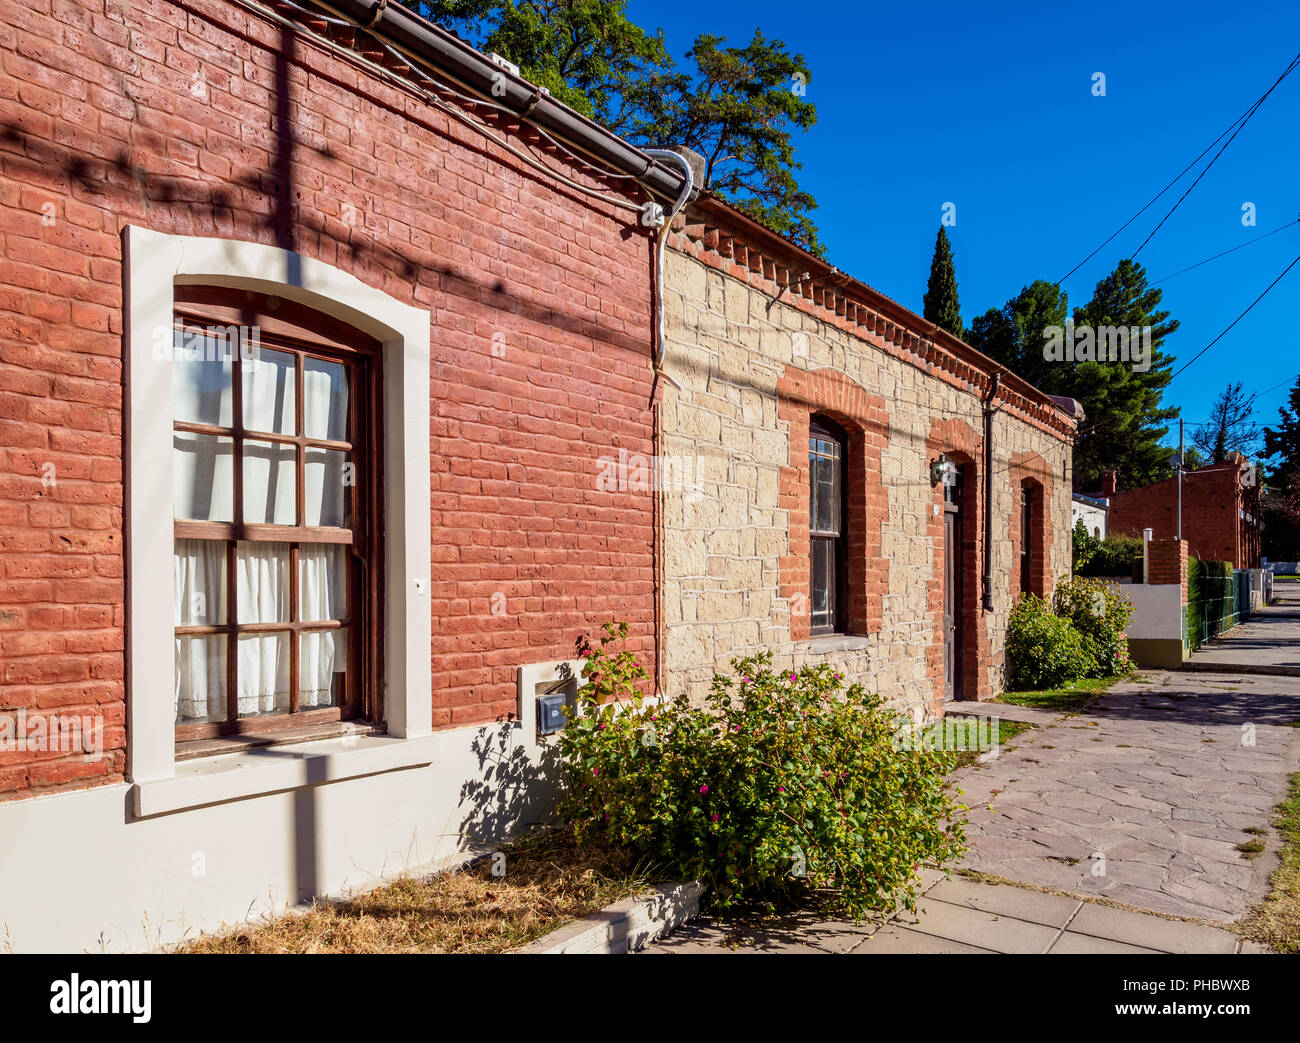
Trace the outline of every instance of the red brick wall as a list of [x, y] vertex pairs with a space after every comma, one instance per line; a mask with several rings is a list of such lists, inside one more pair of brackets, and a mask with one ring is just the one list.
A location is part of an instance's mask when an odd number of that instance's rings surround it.
[[778, 385], [778, 416], [789, 425], [790, 464], [781, 470], [780, 505], [789, 519], [790, 554], [780, 560], [780, 594], [806, 607], [804, 613], [791, 612], [791, 640], [806, 640], [810, 635], [810, 483], [808, 455], [810, 419], [816, 413], [837, 421], [848, 435], [846, 480], [848, 507], [848, 598], [846, 629], [849, 634], [864, 635], [878, 631], [883, 618], [883, 599], [888, 589], [888, 561], [881, 557], [883, 524], [888, 512], [888, 499], [881, 472], [881, 453], [888, 441], [888, 416], [883, 398], [870, 393], [839, 372], [829, 370], [809, 371], [788, 365]]
[[1188, 545], [1187, 541], [1168, 538], [1154, 539], [1147, 546], [1147, 563], [1148, 573], [1145, 581], [1151, 584], [1180, 584], [1182, 593], [1182, 601], [1185, 605], [1188, 600], [1188, 582], [1189, 578]]
[[[960, 512], [960, 539], [962, 547], [962, 565], [960, 625], [962, 640], [961, 668], [964, 700], [989, 699], [993, 693], [989, 678], [990, 652], [988, 633], [981, 608], [983, 541], [983, 438], [965, 421], [954, 419], [932, 420], [927, 445], [927, 459], [934, 460], [943, 452], [963, 469], [963, 499]], [[939, 483], [932, 488], [932, 510], [927, 519], [927, 532], [934, 548], [934, 570], [929, 588], [929, 612], [935, 623], [935, 638], [928, 651], [929, 674], [934, 684], [933, 713], [943, 713], [944, 683], [944, 655], [943, 608], [945, 566], [943, 486]]]
[[1035, 490], [1035, 500], [1030, 523], [1036, 528], [1031, 537], [1030, 592], [1045, 599], [1050, 597], [1057, 577], [1050, 575], [1050, 552], [1053, 531], [1051, 509], [1054, 480], [1051, 468], [1037, 452], [1014, 454], [1009, 469], [1011, 497], [1010, 537], [1011, 543], [1010, 589], [1013, 602], [1021, 595], [1021, 557], [1025, 536], [1023, 530], [1023, 499], [1025, 483]]
[[[0, 0], [0, 714], [21, 707], [104, 714], [109, 722], [105, 759], [95, 765], [0, 751], [0, 795], [119, 780], [124, 771], [121, 229], [129, 223], [168, 233], [226, 237], [287, 247], [341, 268], [432, 315], [433, 702], [436, 727], [490, 720], [514, 710], [516, 665], [571, 656], [578, 634], [614, 617], [634, 624], [634, 647], [652, 668], [652, 503], [649, 491], [596, 491], [600, 457], [651, 452], [649, 244], [632, 215], [558, 186], [416, 96], [227, 1]], [[570, 176], [616, 193], [569, 166]], [[491, 612], [497, 593], [504, 596], [504, 615]]]
[[[1253, 525], [1248, 526], [1241, 516], [1242, 509], [1252, 510], [1255, 517], [1253, 490], [1242, 490], [1240, 466], [1232, 462], [1184, 474], [1182, 492], [1182, 537], [1187, 540], [1190, 554], [1204, 560], [1232, 561], [1237, 568], [1258, 567], [1258, 538]], [[1156, 538], [1173, 538], [1177, 535], [1178, 491], [1176, 478], [1144, 487], [1116, 493], [1110, 499], [1108, 533], [1141, 535], [1143, 529], [1151, 527]]]

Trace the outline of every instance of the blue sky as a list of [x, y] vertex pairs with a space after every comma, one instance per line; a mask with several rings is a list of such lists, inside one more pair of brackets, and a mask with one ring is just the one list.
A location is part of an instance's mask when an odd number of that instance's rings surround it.
[[[1003, 302], [1035, 278], [1058, 280], [1138, 210], [1267, 89], [1300, 49], [1300, 6], [1293, 0], [1225, 5], [1199, 0], [1180, 2], [845, 4], [803, 5], [773, 0], [716, 0], [708, 5], [630, 0], [630, 16], [645, 28], [662, 27], [679, 62], [699, 32], [715, 32], [740, 45], [759, 27], [806, 57], [812, 74], [807, 96], [818, 105], [818, 125], [797, 141], [803, 183], [820, 204], [814, 216], [832, 263], [919, 312], [943, 203], [956, 204], [956, 225], [950, 228], [964, 321]], [[1154, 281], [1300, 217], [1300, 73], [1298, 69], [1278, 88], [1138, 258]], [[1262, 394], [1259, 413], [1270, 423], [1300, 369], [1296, 320], [1300, 275], [1299, 264], [1245, 319], [1169, 387], [1164, 401], [1180, 408], [1189, 427], [1207, 418], [1214, 399], [1230, 379]], [[1162, 284], [1165, 305], [1183, 324], [1165, 348], [1185, 361], [1221, 332], [1300, 252], [1300, 225]], [[1086, 302], [1098, 280], [1137, 247], [1195, 176], [1195, 170], [1064, 284], [1072, 306]], [[1092, 96], [1093, 73], [1106, 74], [1106, 96]], [[1256, 227], [1242, 225], [1242, 205], [1255, 203]]]

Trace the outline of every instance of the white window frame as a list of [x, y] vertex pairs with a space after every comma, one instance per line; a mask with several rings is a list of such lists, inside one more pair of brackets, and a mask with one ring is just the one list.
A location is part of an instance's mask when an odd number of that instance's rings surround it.
[[[127, 774], [136, 787], [137, 814], [261, 791], [248, 780], [235, 787], [193, 786], [197, 780], [178, 778], [175, 757], [173, 610], [172, 365], [156, 345], [170, 342], [176, 285], [213, 285], [255, 291], [300, 303], [351, 325], [381, 342], [383, 354], [384, 644], [382, 697], [389, 741], [342, 754], [357, 761], [357, 772], [430, 762], [428, 756], [412, 758], [409, 740], [431, 735], [431, 615], [427, 581], [431, 573], [430, 382], [430, 312], [404, 303], [331, 265], [276, 247], [227, 239], [178, 236], [130, 226], [125, 229], [126, 431], [125, 518], [127, 558]], [[347, 777], [352, 771], [333, 753], [328, 757], [329, 777]], [[143, 788], [170, 780], [169, 797], [141, 797]]]

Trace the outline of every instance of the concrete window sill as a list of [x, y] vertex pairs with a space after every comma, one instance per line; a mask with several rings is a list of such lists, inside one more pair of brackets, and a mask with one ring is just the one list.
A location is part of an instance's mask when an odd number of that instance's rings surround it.
[[254, 749], [177, 763], [173, 777], [136, 783], [131, 791], [135, 816], [146, 817], [385, 772], [426, 766], [434, 762], [434, 737], [406, 739], [380, 735], [338, 737], [293, 745]]
[[811, 638], [802, 644], [802, 650], [813, 654], [860, 650], [868, 648], [870, 644], [870, 637], [857, 635], [830, 634]]

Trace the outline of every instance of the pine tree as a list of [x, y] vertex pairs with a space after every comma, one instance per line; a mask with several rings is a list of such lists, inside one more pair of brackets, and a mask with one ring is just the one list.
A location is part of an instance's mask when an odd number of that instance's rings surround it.
[[1151, 354], [1144, 372], [1123, 361], [1090, 361], [1062, 364], [1065, 383], [1060, 392], [1080, 400], [1088, 416], [1074, 450], [1074, 477], [1077, 489], [1099, 489], [1104, 471], [1118, 470], [1122, 489], [1140, 487], [1170, 476], [1169, 449], [1161, 443], [1170, 430], [1163, 422], [1176, 416], [1176, 411], [1161, 406], [1161, 397], [1171, 378], [1172, 357], [1160, 351], [1165, 339], [1180, 327], [1167, 310], [1160, 310], [1162, 291], [1149, 287], [1143, 265], [1126, 258], [1098, 284], [1090, 301], [1074, 313], [1074, 326], [1144, 328], [1150, 327]]
[[932, 260], [928, 286], [924, 298], [923, 314], [925, 318], [959, 338], [964, 335], [964, 327], [961, 319], [957, 284], [951, 248], [945, 229], [941, 224], [937, 237]]
[[1300, 378], [1297, 379], [1288, 396], [1287, 405], [1278, 409], [1279, 421], [1277, 426], [1264, 428], [1264, 454], [1273, 463], [1272, 482], [1289, 490], [1294, 489], [1300, 476]]
[[1215, 464], [1222, 463], [1231, 452], [1251, 455], [1259, 442], [1260, 432], [1254, 420], [1254, 395], [1245, 392], [1240, 381], [1229, 383], [1214, 404], [1209, 422], [1195, 429], [1192, 436], [1194, 444]]

